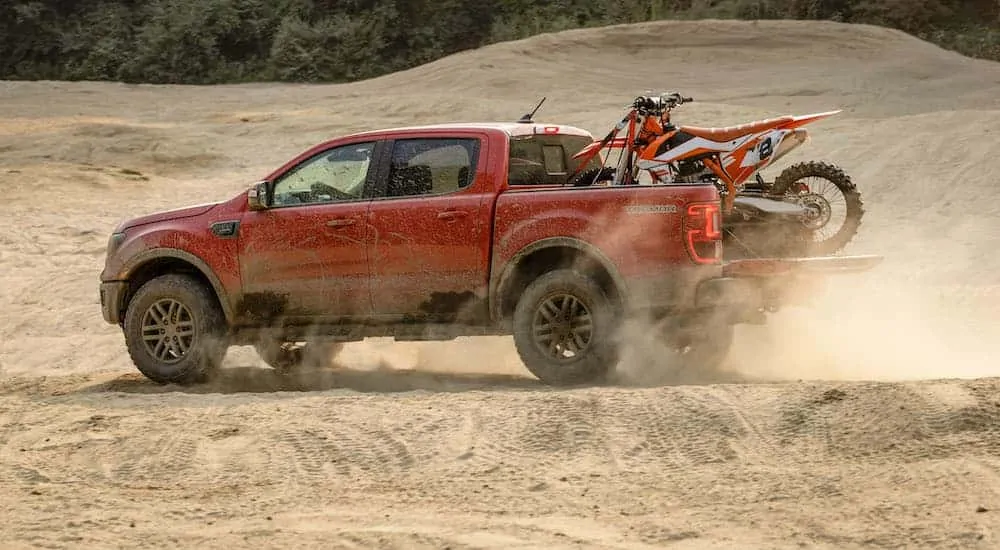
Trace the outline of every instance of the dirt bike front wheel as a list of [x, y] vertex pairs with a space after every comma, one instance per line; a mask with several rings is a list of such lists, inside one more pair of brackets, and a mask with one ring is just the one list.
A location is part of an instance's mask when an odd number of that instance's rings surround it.
[[[858, 231], [864, 212], [864, 208], [860, 193], [851, 179], [844, 171], [834, 164], [816, 161], [808, 161], [791, 165], [784, 169], [774, 181], [769, 192], [773, 196], [781, 196], [784, 200], [804, 206], [811, 213], [804, 222], [807, 232], [805, 247], [809, 255], [827, 255], [840, 251], [853, 240]], [[830, 223], [841, 218], [835, 213], [839, 210], [843, 211], [842, 220], [838, 223]]]

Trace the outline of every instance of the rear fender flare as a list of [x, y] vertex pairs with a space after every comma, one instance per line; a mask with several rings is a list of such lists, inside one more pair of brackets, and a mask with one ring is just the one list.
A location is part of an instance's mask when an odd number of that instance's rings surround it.
[[[623, 306], [628, 302], [627, 287], [624, 280], [613, 262], [597, 247], [587, 242], [569, 237], [551, 237], [534, 242], [524, 247], [516, 253], [504, 264], [498, 276], [493, 278], [489, 291], [490, 315], [492, 321], [497, 323], [502, 321], [502, 299], [506, 292], [513, 276], [522, 261], [531, 254], [549, 248], [566, 247], [575, 249], [595, 260], [605, 269], [610, 276], [613, 285], [615, 286]], [[494, 258], [494, 266], [498, 260]]]

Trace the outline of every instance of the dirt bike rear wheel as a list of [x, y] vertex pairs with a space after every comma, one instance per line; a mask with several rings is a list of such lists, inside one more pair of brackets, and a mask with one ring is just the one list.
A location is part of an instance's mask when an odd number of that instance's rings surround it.
[[[808, 161], [794, 164], [785, 168], [772, 184], [769, 195], [784, 196], [785, 200], [792, 198], [821, 210], [823, 206], [818, 193], [801, 180], [809, 178], [817, 178], [833, 184], [846, 203], [845, 218], [840, 228], [830, 236], [817, 240], [815, 236], [823, 230], [829, 218], [822, 225], [807, 233], [805, 238], [813, 240], [804, 244], [809, 255], [823, 255], [832, 254], [841, 250], [852, 241], [858, 231], [864, 212], [864, 205], [859, 192], [849, 176], [841, 169], [834, 164], [817, 161]], [[822, 195], [829, 209], [829, 200]]]

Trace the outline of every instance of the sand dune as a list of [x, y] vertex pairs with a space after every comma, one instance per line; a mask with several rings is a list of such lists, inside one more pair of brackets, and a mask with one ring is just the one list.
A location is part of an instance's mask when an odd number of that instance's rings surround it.
[[[0, 536], [3, 548], [139, 545], [217, 547], [239, 545], [356, 548], [602, 548], [995, 547], [1000, 507], [1000, 386], [997, 360], [1000, 217], [994, 201], [1000, 164], [1000, 64], [968, 59], [890, 29], [831, 22], [660, 22], [565, 32], [465, 52], [407, 71], [348, 85], [141, 86], [108, 83], [0, 82], [0, 183], [6, 207], [0, 226]], [[841, 115], [812, 127], [813, 142], [777, 166], [811, 157], [836, 162], [854, 176], [869, 210], [852, 251], [884, 254], [887, 262], [873, 273], [833, 279], [811, 307], [783, 310], [766, 327], [740, 327], [735, 349], [721, 372], [677, 374], [648, 343], [639, 342], [623, 364], [620, 387], [565, 391], [541, 388], [522, 368], [507, 338], [412, 345], [375, 340], [348, 346], [334, 371], [278, 378], [247, 348], [233, 348], [221, 380], [194, 388], [159, 387], [138, 376], [127, 357], [120, 332], [101, 321], [96, 287], [108, 232], [121, 219], [165, 208], [227, 198], [314, 142], [346, 132], [374, 127], [460, 120], [515, 119], [547, 95], [540, 119], [577, 124], [601, 135], [637, 93], [674, 88], [699, 99], [674, 115], [690, 124], [718, 126], [781, 114], [844, 109]]]

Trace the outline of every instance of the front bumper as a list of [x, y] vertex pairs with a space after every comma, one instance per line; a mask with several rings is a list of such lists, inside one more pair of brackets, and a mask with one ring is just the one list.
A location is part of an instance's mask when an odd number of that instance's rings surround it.
[[111, 324], [120, 325], [123, 321], [122, 316], [128, 283], [124, 281], [111, 281], [100, 283], [100, 299], [103, 318], [107, 323]]

